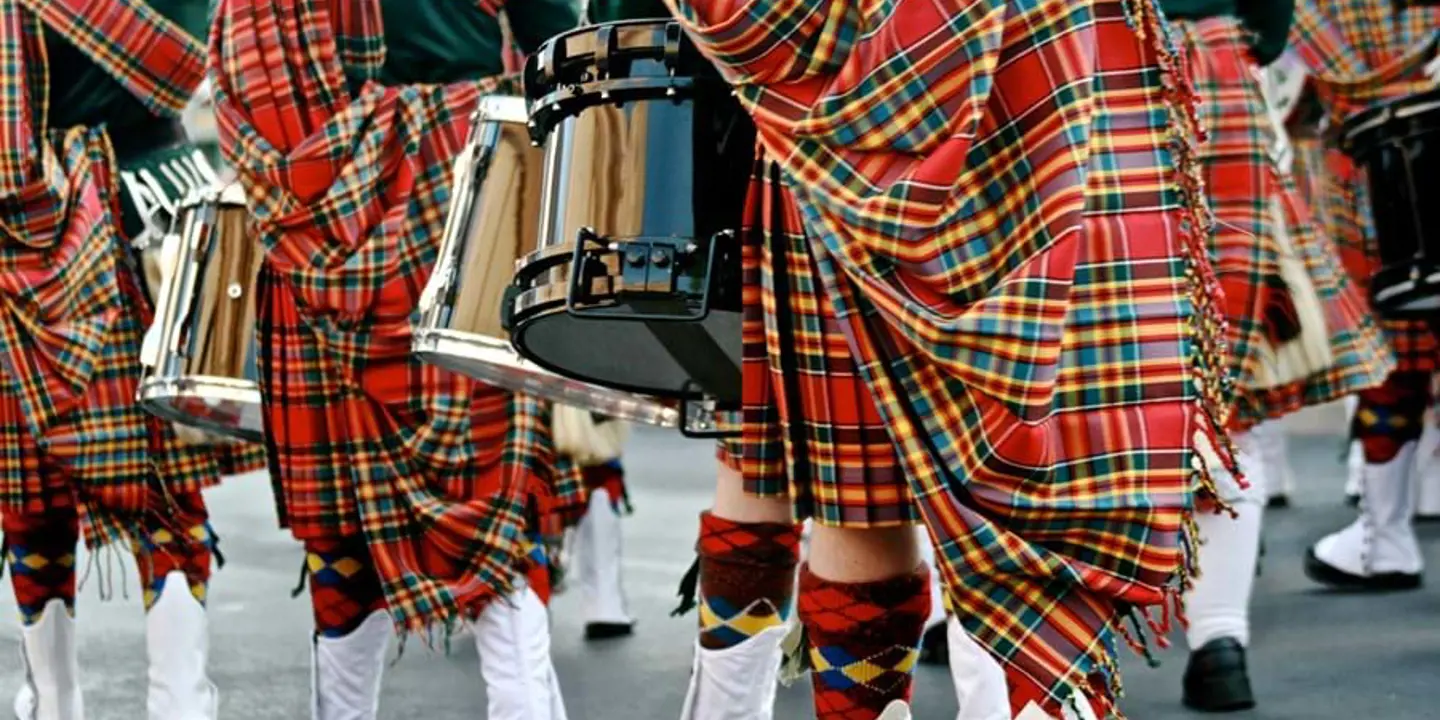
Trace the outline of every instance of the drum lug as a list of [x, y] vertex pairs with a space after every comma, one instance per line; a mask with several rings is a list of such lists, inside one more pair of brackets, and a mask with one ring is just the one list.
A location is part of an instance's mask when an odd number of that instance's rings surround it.
[[[708, 317], [717, 278], [717, 265], [731, 257], [730, 232], [717, 233], [702, 249], [689, 238], [669, 237], [634, 238], [618, 241], [600, 236], [587, 227], [578, 233], [571, 265], [571, 273], [566, 302], [566, 312], [575, 317], [600, 316], [613, 320], [632, 320], [648, 322], [698, 322]], [[607, 301], [628, 298], [660, 299], [693, 296], [695, 288], [680, 288], [680, 280], [701, 251], [706, 253], [705, 274], [699, 289], [699, 305], [698, 309], [675, 313], [648, 312], [631, 316], [614, 310]], [[605, 255], [618, 256], [619, 286], [606, 296], [598, 296], [593, 290], [595, 280], [613, 272], [601, 259]]]
[[514, 330], [513, 322], [514, 306], [516, 299], [520, 297], [524, 290], [522, 287], [513, 284], [505, 287], [503, 292], [499, 319], [502, 329], [508, 333]]
[[716, 400], [708, 395], [697, 401], [690, 399], [700, 392], [701, 388], [692, 380], [685, 383], [679, 409], [680, 422], [679, 429], [683, 436], [694, 439], [724, 439], [740, 437], [739, 429], [723, 430], [718, 419], [719, 409]]

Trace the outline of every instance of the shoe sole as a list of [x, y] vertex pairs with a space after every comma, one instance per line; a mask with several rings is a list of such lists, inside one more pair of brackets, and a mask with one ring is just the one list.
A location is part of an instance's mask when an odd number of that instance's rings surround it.
[[617, 623], [592, 623], [585, 626], [585, 640], [603, 640], [629, 636], [633, 634], [634, 630], [633, 624]]
[[1385, 573], [1368, 576], [1358, 576], [1339, 570], [1318, 559], [1313, 550], [1309, 549], [1306, 554], [1304, 569], [1306, 576], [1317, 583], [1345, 590], [1380, 592], [1414, 590], [1422, 587], [1422, 576], [1418, 574], [1392, 573]]

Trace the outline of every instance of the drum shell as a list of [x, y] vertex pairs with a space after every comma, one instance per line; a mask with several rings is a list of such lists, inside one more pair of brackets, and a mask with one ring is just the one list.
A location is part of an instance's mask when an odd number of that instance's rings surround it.
[[1396, 317], [1440, 309], [1440, 204], [1428, 201], [1425, 189], [1440, 186], [1440, 90], [1390, 102], [1350, 117], [1341, 127], [1342, 148], [1365, 168], [1370, 189], [1371, 209], [1381, 264], [1371, 284], [1372, 298], [1379, 313]]
[[516, 261], [536, 250], [542, 193], [542, 151], [529, 142], [523, 99], [492, 97], [484, 99], [466, 148], [456, 163], [451, 204], [435, 270], [420, 300], [413, 350], [422, 360], [497, 386], [542, 397], [617, 418], [664, 426], [676, 426], [679, 413], [653, 399], [586, 384], [554, 374], [520, 358], [512, 348], [501, 320]]
[[230, 193], [224, 198], [217, 192], [182, 206], [177, 218], [178, 248], [169, 275], [158, 286], [159, 353], [140, 386], [140, 400], [147, 410], [161, 417], [228, 438], [249, 441], [263, 440], [263, 421], [256, 359], [256, 292], [265, 250], [248, 234], [248, 213], [242, 201]]
[[[725, 406], [738, 403], [741, 309], [738, 244], [748, 180], [754, 168], [754, 126], [715, 71], [680, 37], [670, 33], [673, 23], [642, 21], [595, 26], [552, 39], [527, 64], [527, 95], [532, 100], [531, 133], [545, 145], [545, 199], [538, 249], [517, 265], [512, 338], [519, 353], [556, 372], [609, 387], [679, 399], [719, 398]], [[653, 241], [692, 249], [662, 283], [640, 282], [624, 265], [616, 247], [649, 248]], [[575, 262], [582, 235], [595, 248], [610, 246], [610, 252], [589, 253], [580, 267]], [[572, 302], [572, 282], [594, 301]]]

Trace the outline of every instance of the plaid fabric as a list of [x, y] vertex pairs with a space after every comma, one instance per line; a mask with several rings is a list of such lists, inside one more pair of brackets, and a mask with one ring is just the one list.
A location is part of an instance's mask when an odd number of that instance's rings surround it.
[[[126, 238], [121, 235], [115, 161], [104, 128], [48, 129], [45, 122], [49, 80], [44, 43], [47, 29], [85, 51], [98, 67], [117, 78], [159, 113], [170, 113], [194, 90], [200, 79], [199, 44], [140, 3], [97, 3], [78, 0], [0, 0], [0, 66], [7, 68], [0, 98], [0, 510], [8, 514], [38, 514], [56, 505], [79, 505], [86, 541], [93, 546], [134, 537], [155, 520], [167, 517], [175, 499], [215, 481], [218, 467], [207, 449], [179, 445], [170, 426], [144, 414], [134, 401], [141, 370], [138, 361], [141, 335], [150, 321], [148, 304], [131, 267]], [[151, 481], [158, 476], [165, 484], [165, 493], [152, 493]]]
[[[1194, 202], [1200, 183], [1190, 144], [1196, 131], [1191, 91], [1177, 75], [1163, 19], [1150, 1], [1130, 0], [940, 3], [924, 0], [858, 4], [841, 0], [739, 0], [675, 3], [676, 14], [731, 81], [756, 120], [761, 144], [794, 183], [759, 220], [783, 239], [796, 231], [784, 218], [797, 212], [814, 266], [804, 278], [759, 251], [769, 240], [748, 240], [747, 300], [763, 309], [764, 346], [750, 319], [741, 472], [775, 476], [787, 462], [798, 476], [870, 472], [868, 455], [823, 454], [868, 406], [859, 396], [838, 410], [828, 405], [827, 368], [858, 372], [894, 447], [911, 494], [939, 547], [937, 562], [967, 631], [1002, 662], [1011, 678], [1037, 686], [1053, 715], [1077, 688], [1111, 707], [1114, 675], [1113, 631], [1130, 608], [1174, 601], [1187, 576], [1189, 511], [1198, 495], [1214, 496], [1192, 438], [1217, 438], [1225, 422], [1224, 328], [1204, 244], [1208, 218]], [[795, 382], [764, 391], [762, 351], [792, 365]], [[817, 303], [788, 322], [796, 303], [781, 292], [813, 293]], [[753, 426], [769, 423], [789, 432], [757, 433]], [[777, 200], [752, 194], [752, 208]], [[826, 350], [790, 354], [791, 345]]]
[[[283, 521], [301, 540], [364, 534], [398, 627], [413, 630], [474, 616], [510, 585], [517, 565], [524, 566], [527, 510], [553, 514], [573, 505], [575, 518], [584, 507], [578, 470], [554, 458], [547, 404], [501, 391], [417, 361], [410, 353], [412, 313], [435, 260], [449, 194], [450, 162], [466, 140], [468, 114], [482, 93], [503, 87], [498, 77], [439, 85], [388, 87], [374, 81], [386, 56], [380, 3], [333, 0], [224, 0], [218, 8], [211, 57], [218, 128], [226, 158], [247, 188], [258, 235], [267, 248], [258, 325], [267, 431]], [[369, 78], [354, 94], [346, 79]]]
[[[1391, 4], [1354, 0], [1300, 0], [1290, 40], [1296, 52], [1319, 79], [1316, 89], [1334, 124], [1347, 115], [1386, 100], [1407, 96], [1432, 86], [1417, 69], [1434, 54], [1425, 44], [1440, 28], [1440, 6], [1416, 6], [1397, 12]], [[1323, 201], [1315, 204], [1315, 213], [1336, 245], [1354, 284], [1367, 293], [1370, 278], [1379, 263], [1378, 242], [1370, 213], [1369, 190], [1366, 172], [1331, 144], [1324, 151], [1324, 173], [1317, 176], [1318, 152], [1311, 150], [1313, 161], [1302, 171], [1310, 176], [1301, 183], [1323, 188]], [[1440, 345], [1423, 321], [1380, 319], [1397, 360], [1396, 372], [1433, 372], [1440, 368]]]
[[[1236, 18], [1214, 18], [1196, 22], [1181, 22], [1174, 25], [1186, 66], [1201, 102], [1197, 113], [1208, 137], [1199, 149], [1208, 199], [1216, 221], [1210, 244], [1217, 273], [1224, 288], [1229, 323], [1232, 372], [1238, 383], [1231, 429], [1246, 429], [1264, 420], [1280, 417], [1304, 406], [1329, 402], [1381, 383], [1394, 364], [1378, 328], [1370, 318], [1368, 305], [1347, 279], [1331, 242], [1313, 223], [1292, 177], [1279, 171], [1270, 154], [1274, 134], [1245, 31]], [[1335, 362], [1330, 368], [1288, 386], [1261, 389], [1256, 376], [1272, 342], [1265, 320], [1272, 287], [1285, 287], [1280, 277], [1278, 231], [1270, 203], [1280, 201], [1290, 243], [1302, 257], [1325, 312], [1326, 328]]]

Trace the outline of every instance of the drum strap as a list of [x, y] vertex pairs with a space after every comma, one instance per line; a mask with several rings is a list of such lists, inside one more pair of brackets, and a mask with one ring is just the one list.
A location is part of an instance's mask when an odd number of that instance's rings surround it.
[[646, 326], [681, 368], [708, 393], [720, 397], [739, 397], [741, 370], [701, 324], [692, 322], [647, 322]]

